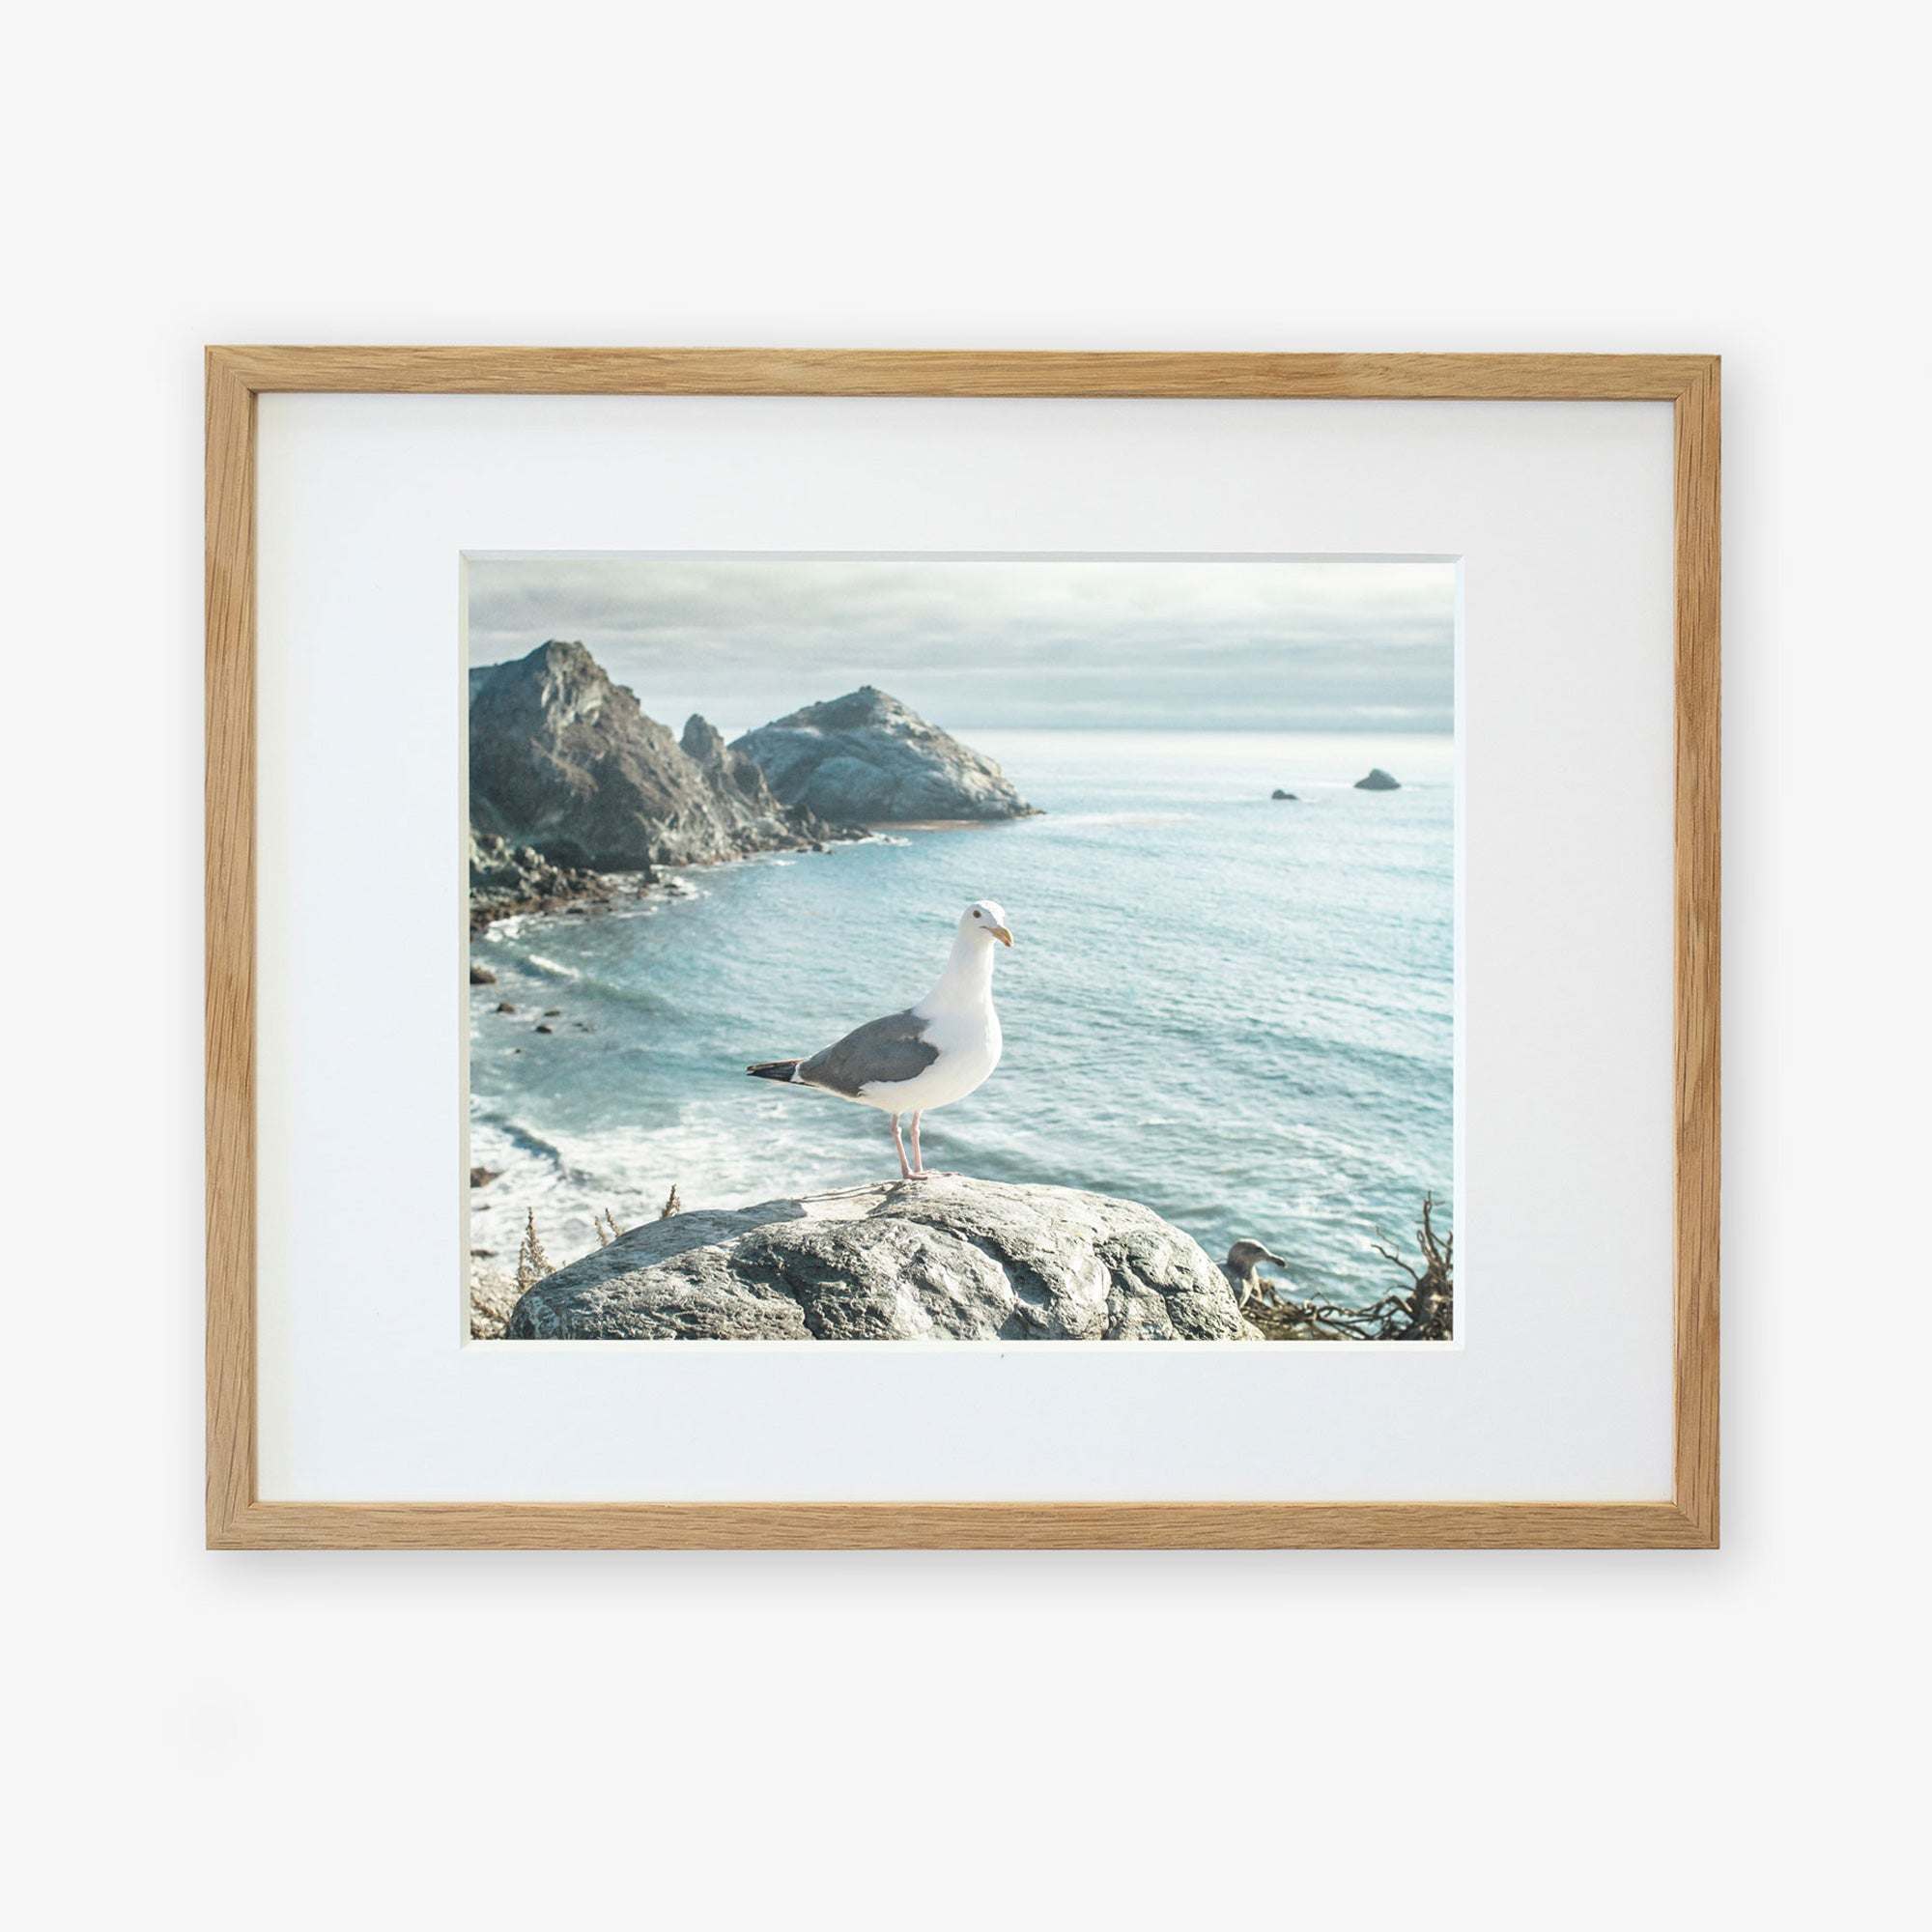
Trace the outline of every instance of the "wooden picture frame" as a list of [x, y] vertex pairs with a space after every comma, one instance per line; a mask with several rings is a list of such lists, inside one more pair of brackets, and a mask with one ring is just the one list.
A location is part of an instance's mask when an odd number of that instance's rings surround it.
[[[207, 1540], [210, 1548], [1716, 1548], [1719, 1528], [1719, 370], [1708, 355], [1143, 354], [390, 347], [215, 347], [207, 352], [206, 728]], [[406, 393], [1670, 401], [1675, 420], [1674, 1493], [1668, 1502], [1167, 1502], [336, 1503], [263, 1501], [257, 1487], [255, 1022], [256, 397], [290, 391]]]

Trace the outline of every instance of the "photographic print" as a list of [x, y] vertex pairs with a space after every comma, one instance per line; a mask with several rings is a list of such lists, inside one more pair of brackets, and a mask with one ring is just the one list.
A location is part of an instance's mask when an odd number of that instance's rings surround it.
[[668, 556], [547, 553], [466, 558], [469, 873], [469, 1322], [473, 1339], [728, 1343], [1446, 1343], [1453, 1340], [1457, 566], [1444, 559]]

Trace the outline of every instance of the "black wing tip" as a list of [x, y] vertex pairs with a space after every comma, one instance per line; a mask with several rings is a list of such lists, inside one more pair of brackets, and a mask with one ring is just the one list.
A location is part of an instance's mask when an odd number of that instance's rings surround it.
[[747, 1068], [748, 1075], [785, 1082], [792, 1082], [802, 1062], [799, 1058], [749, 1065]]

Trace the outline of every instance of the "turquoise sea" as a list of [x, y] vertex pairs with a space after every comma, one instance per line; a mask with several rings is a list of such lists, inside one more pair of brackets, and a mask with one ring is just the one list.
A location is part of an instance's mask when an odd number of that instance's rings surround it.
[[[923, 993], [940, 971], [960, 908], [982, 895], [1005, 904], [1017, 943], [995, 975], [1006, 1056], [986, 1087], [925, 1122], [927, 1164], [997, 1179], [1070, 1185], [1144, 1201], [1218, 1255], [1246, 1236], [1285, 1256], [1299, 1293], [1365, 1303], [1400, 1281], [1371, 1243], [1406, 1246], [1424, 1193], [1434, 1192], [1447, 1226], [1452, 1181], [1455, 755], [1449, 737], [957, 729], [996, 759], [1043, 816], [1001, 826], [892, 834], [865, 843], [684, 871], [663, 889], [608, 912], [511, 920], [473, 943], [498, 980], [471, 991], [470, 1160], [501, 1176], [472, 1195], [471, 1246], [511, 1262], [527, 1207], [555, 1264], [594, 1247], [591, 1213], [608, 1206], [624, 1227], [656, 1214], [673, 1181], [686, 1208], [739, 1205], [896, 1174], [885, 1115], [745, 1077], [747, 1062], [810, 1051]], [[1358, 792], [1351, 781], [1378, 763], [1403, 781], [1397, 792]]]

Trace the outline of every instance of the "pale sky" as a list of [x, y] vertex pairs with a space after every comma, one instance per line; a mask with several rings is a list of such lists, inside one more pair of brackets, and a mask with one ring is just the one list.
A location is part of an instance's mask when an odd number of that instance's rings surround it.
[[469, 557], [469, 663], [481, 666], [523, 655], [549, 638], [582, 641], [618, 683], [632, 687], [645, 711], [676, 729], [696, 710], [731, 733], [870, 682], [945, 727], [1071, 726], [1447, 731], [1453, 727], [1455, 565], [1439, 560], [977, 561], [679, 558], [552, 553]]

